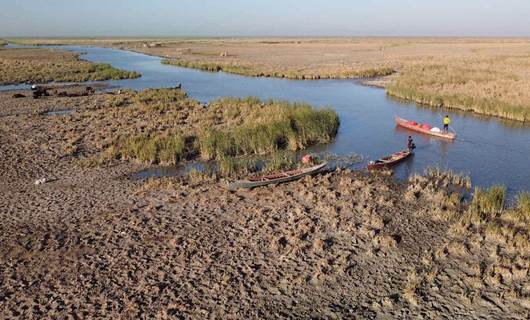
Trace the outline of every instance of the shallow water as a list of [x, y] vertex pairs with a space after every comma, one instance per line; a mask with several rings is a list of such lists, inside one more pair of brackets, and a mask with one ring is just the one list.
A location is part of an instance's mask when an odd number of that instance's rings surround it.
[[[339, 155], [355, 153], [362, 155], [366, 160], [373, 159], [404, 149], [408, 135], [412, 135], [417, 146], [415, 156], [395, 169], [396, 176], [403, 178], [414, 172], [422, 172], [427, 166], [436, 166], [470, 174], [474, 185], [487, 186], [494, 184], [505, 184], [512, 194], [519, 190], [530, 190], [530, 126], [514, 121], [509, 121], [467, 113], [423, 107], [389, 98], [384, 90], [360, 85], [356, 81], [340, 80], [291, 80], [267, 78], [255, 78], [219, 73], [211, 73], [160, 64], [160, 58], [132, 52], [111, 49], [71, 46], [63, 46], [64, 49], [85, 53], [82, 58], [91, 61], [109, 63], [116, 67], [141, 72], [142, 78], [107, 82], [112, 85], [136, 89], [176, 86], [181, 83], [185, 92], [203, 103], [222, 96], [254, 96], [266, 99], [272, 98], [307, 103], [318, 107], [329, 106], [336, 110], [342, 122], [336, 141], [332, 144], [311, 148], [312, 152], [329, 152]], [[395, 127], [394, 116], [399, 115], [405, 118], [440, 126], [444, 114], [450, 115], [453, 125], [459, 136], [455, 142], [448, 142]], [[356, 167], [365, 166], [366, 162]]]
[[57, 116], [68, 115], [74, 113], [74, 110], [70, 109], [66, 109], [68, 110], [64, 110], [50, 111], [46, 112], [43, 114], [50, 116]]

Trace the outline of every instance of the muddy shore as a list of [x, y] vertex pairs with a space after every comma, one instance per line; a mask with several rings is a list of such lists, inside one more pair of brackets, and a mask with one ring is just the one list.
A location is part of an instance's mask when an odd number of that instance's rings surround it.
[[[452, 223], [445, 216], [461, 214], [464, 210], [459, 201], [452, 205], [441, 205], [445, 195], [437, 196], [419, 182], [399, 183], [389, 176], [339, 170], [289, 184], [246, 191], [228, 192], [225, 181], [206, 181], [194, 184], [184, 179], [170, 178], [141, 181], [130, 180], [130, 175], [145, 167], [131, 162], [119, 162], [100, 167], [82, 166], [80, 156], [92, 150], [68, 150], [65, 145], [75, 145], [96, 136], [92, 128], [70, 123], [76, 119], [73, 115], [46, 115], [47, 111], [70, 110], [82, 117], [105, 103], [108, 94], [102, 93], [84, 97], [47, 97], [42, 99], [12, 98], [13, 92], [0, 92], [0, 279], [0, 318], [113, 318], [246, 319], [307, 318], [328, 319], [353, 318], [426, 318], [527, 319], [530, 314], [529, 260], [526, 252], [506, 253], [501, 240], [471, 237], [465, 243], [452, 230]], [[49, 181], [35, 186], [35, 180], [43, 178]], [[488, 248], [496, 248], [496, 256], [488, 255]], [[29, 96], [29, 91], [16, 91]], [[465, 249], [455, 250], [460, 243]]]

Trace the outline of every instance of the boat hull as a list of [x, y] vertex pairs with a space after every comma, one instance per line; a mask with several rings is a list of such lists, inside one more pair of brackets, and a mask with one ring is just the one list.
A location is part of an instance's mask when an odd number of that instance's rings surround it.
[[417, 125], [414, 125], [410, 124], [408, 120], [398, 117], [396, 117], [396, 124], [401, 127], [417, 132], [445, 139], [452, 140], [456, 139], [456, 134], [452, 133], [435, 132], [425, 129], [424, 129]]
[[[402, 162], [414, 154], [411, 151], [407, 150], [403, 150], [403, 151], [393, 154], [386, 158], [390, 158], [396, 156], [396, 158], [389, 160], [380, 159], [372, 163], [368, 163], [368, 169], [371, 170], [375, 170], [392, 167]], [[382, 161], [380, 162], [376, 162], [378, 161]]]
[[261, 180], [249, 181], [251, 180], [242, 180], [229, 184], [229, 190], [246, 189], [260, 187], [272, 184], [277, 184], [281, 183], [290, 182], [301, 178], [305, 176], [312, 175], [316, 174], [322, 171], [327, 165], [327, 163], [323, 163], [309, 168], [290, 171], [280, 174], [284, 176], [274, 179], [267, 179], [267, 175]]

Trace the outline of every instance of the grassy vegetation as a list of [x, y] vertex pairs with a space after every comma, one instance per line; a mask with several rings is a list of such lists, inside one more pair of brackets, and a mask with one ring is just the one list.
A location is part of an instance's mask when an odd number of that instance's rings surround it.
[[213, 101], [205, 106], [192, 99], [179, 89], [149, 89], [138, 93], [129, 91], [116, 95], [109, 95], [105, 104], [101, 107], [83, 115], [72, 116], [97, 128], [86, 129], [98, 135], [86, 142], [90, 145], [84, 149], [103, 148], [104, 152], [100, 152], [102, 159], [92, 162], [97, 165], [114, 160], [134, 161], [146, 164], [175, 164], [184, 159], [216, 160], [222, 174], [228, 176], [253, 172], [262, 160], [253, 156], [268, 156], [272, 160], [265, 165], [266, 170], [285, 168], [293, 161], [283, 152], [301, 150], [316, 144], [331, 142], [337, 133], [339, 122], [337, 114], [330, 109], [315, 109], [308, 105], [271, 100], [265, 101], [251, 97], [243, 99], [235, 98], [225, 98]]
[[282, 150], [300, 150], [312, 145], [331, 142], [337, 133], [339, 122], [337, 114], [330, 109], [316, 110], [305, 104], [291, 104], [287, 102], [281, 102], [271, 101], [264, 103], [257, 99], [224, 99], [213, 102], [209, 107], [215, 110], [219, 110], [221, 105], [228, 119], [236, 117], [245, 120], [231, 130], [222, 130], [214, 128], [207, 128], [198, 135], [198, 145], [201, 156], [204, 160], [222, 159], [228, 156], [234, 156], [260, 154], [270, 154]]
[[0, 40], [0, 47], [4, 46], [8, 44], [5, 40], [1, 39]]
[[473, 200], [469, 209], [473, 212], [479, 212], [486, 215], [490, 217], [495, 217], [501, 214], [505, 208], [506, 188], [505, 186], [493, 186], [487, 189], [476, 188], [474, 194]]
[[141, 77], [139, 73], [132, 71], [126, 71], [114, 68], [110, 64], [93, 63], [81, 60], [78, 54], [58, 50], [40, 49], [23, 49], [1, 49], [0, 52], [0, 84], [11, 84], [28, 82], [35, 83], [44, 83], [54, 81], [63, 82], [78, 81], [76, 82], [85, 81], [116, 80]]
[[116, 151], [115, 155], [125, 160], [137, 160], [143, 163], [150, 164], [156, 163], [165, 164], [175, 164], [185, 157], [185, 137], [181, 134], [171, 134], [173, 135], [161, 136], [153, 136], [143, 135], [128, 137], [118, 141], [116, 145], [112, 147]]
[[[485, 189], [477, 188], [470, 203], [450, 208], [451, 214], [442, 216], [449, 225], [447, 237], [448, 241], [424, 257], [422, 271], [417, 277], [412, 290], [403, 292], [413, 298], [417, 298], [417, 293], [444, 281], [448, 276], [463, 281], [458, 293], [463, 299], [474, 303], [486, 288], [497, 297], [509, 296], [512, 302], [522, 305], [528, 305], [528, 291], [524, 289], [530, 285], [528, 275], [530, 271], [530, 217], [529, 213], [530, 205], [530, 193], [524, 191], [518, 195], [516, 203], [512, 206], [506, 206], [506, 187], [497, 185]], [[449, 199], [432, 197], [435, 201], [434, 207], [445, 204]], [[431, 193], [435, 191], [421, 185], [421, 192]], [[454, 273], [454, 266], [465, 266], [465, 268]], [[431, 215], [435, 210], [430, 208], [426, 212]], [[452, 272], [446, 272], [449, 268]]]
[[530, 192], [521, 192], [517, 197], [517, 209], [525, 216], [530, 220]]
[[519, 77], [513, 73], [491, 69], [489, 65], [479, 65], [475, 62], [456, 62], [452, 65], [444, 64], [422, 64], [405, 68], [400, 74], [387, 88], [387, 94], [400, 98], [436, 107], [451, 108], [525, 122], [530, 119], [530, 99], [524, 95], [524, 85]]
[[194, 60], [162, 59], [163, 64], [196, 69], [211, 72], [224, 72], [255, 77], [269, 77], [284, 78], [296, 80], [334, 79], [351, 79], [386, 76], [395, 73], [395, 69], [387, 67], [372, 68], [350, 71], [343, 71], [339, 73], [321, 74], [314, 74], [306, 72], [303, 70], [281, 70], [271, 69], [255, 65], [244, 65], [233, 62], [215, 62]]

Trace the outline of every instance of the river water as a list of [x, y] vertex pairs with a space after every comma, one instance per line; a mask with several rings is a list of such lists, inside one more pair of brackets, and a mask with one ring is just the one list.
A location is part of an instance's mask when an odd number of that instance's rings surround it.
[[[405, 148], [408, 135], [412, 135], [417, 145], [415, 156], [394, 169], [396, 176], [403, 178], [415, 172], [422, 172], [426, 167], [435, 166], [469, 174], [474, 185], [486, 187], [495, 184], [505, 184], [512, 195], [519, 190], [530, 190], [530, 125], [467, 113], [423, 107], [389, 98], [383, 89], [368, 87], [351, 80], [291, 80], [268, 78], [256, 78], [220, 73], [211, 73], [160, 64], [160, 58], [132, 52], [105, 48], [62, 46], [63, 49], [84, 53], [83, 58], [90, 61], [109, 63], [116, 67], [140, 72], [143, 76], [138, 79], [114, 81], [107, 81], [111, 85], [139, 90], [147, 88], [172, 87], [181, 83], [185, 91], [192, 97], [204, 102], [220, 97], [229, 96], [243, 97], [254, 96], [264, 99], [283, 99], [295, 102], [306, 102], [317, 107], [329, 106], [339, 114], [341, 125], [335, 143], [313, 148], [315, 152], [329, 152], [339, 155], [358, 154], [363, 156], [366, 161], [358, 167], [365, 165], [367, 160], [381, 157]], [[445, 113], [452, 117], [452, 125], [459, 135], [456, 141], [449, 142], [396, 128], [394, 120], [395, 115], [421, 122], [425, 122], [439, 126]], [[25, 86], [7, 86], [0, 89], [13, 89]]]

